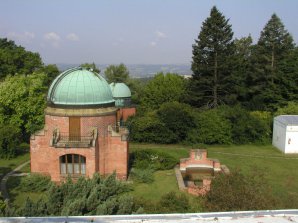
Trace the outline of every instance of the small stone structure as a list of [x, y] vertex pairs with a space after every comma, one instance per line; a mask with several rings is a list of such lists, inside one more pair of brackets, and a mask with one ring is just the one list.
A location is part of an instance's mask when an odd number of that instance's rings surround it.
[[229, 174], [229, 169], [225, 165], [221, 165], [217, 159], [207, 159], [207, 150], [203, 149], [190, 150], [190, 158], [184, 158], [180, 160], [180, 166], [175, 168], [176, 178], [177, 176], [178, 185], [180, 190], [184, 190], [191, 194], [199, 196], [205, 195], [210, 189], [211, 181], [215, 174], [220, 173]]

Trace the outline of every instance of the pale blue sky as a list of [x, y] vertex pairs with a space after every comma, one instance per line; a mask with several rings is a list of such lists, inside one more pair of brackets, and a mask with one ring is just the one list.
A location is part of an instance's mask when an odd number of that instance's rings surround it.
[[89, 62], [115, 64], [122, 62], [128, 64], [157, 64], [190, 63], [192, 55], [192, 45], [199, 34], [202, 23], [209, 15], [211, 7], [215, 5], [230, 21], [235, 37], [239, 38], [251, 34], [256, 43], [261, 31], [274, 12], [281, 18], [286, 28], [293, 36], [296, 43], [298, 42], [298, 0], [292, 0], [166, 0], [55, 0], [0, 0], [0, 38], [6, 37], [24, 46], [29, 50], [39, 52], [45, 63], [80, 63]]

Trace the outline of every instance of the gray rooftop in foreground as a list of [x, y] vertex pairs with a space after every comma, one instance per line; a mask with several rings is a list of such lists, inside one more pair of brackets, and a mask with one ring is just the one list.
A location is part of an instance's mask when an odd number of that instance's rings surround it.
[[276, 120], [286, 125], [298, 125], [298, 115], [281, 115], [274, 118], [274, 120]]
[[298, 208], [293, 210], [279, 210], [257, 211], [228, 212], [200, 213], [178, 214], [167, 214], [145, 215], [131, 215], [97, 216], [81, 216], [67, 217], [63, 216], [59, 217], [22, 217], [0, 218], [0, 222], [18, 223], [41, 222], [85, 222], [89, 222], [108, 223], [113, 222], [120, 223], [155, 223], [159, 222], [180, 223], [220, 223], [236, 222], [247, 223], [283, 223], [298, 222]]

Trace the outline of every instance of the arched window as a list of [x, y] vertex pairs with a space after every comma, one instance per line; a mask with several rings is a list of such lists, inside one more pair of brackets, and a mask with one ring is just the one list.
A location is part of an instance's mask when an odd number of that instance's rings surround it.
[[75, 154], [69, 154], [61, 156], [60, 157], [60, 173], [63, 174], [68, 174], [75, 175], [79, 174], [84, 175], [86, 174], [86, 158], [83, 156]]

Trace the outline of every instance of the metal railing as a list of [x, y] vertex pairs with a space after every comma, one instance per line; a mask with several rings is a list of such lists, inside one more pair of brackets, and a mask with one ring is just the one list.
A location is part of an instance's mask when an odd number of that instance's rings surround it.
[[63, 148], [68, 148], [72, 147], [76, 148], [93, 147], [95, 146], [98, 133], [97, 134], [97, 129], [93, 129], [90, 134], [91, 135], [80, 136], [82, 135], [72, 135], [68, 133], [63, 133], [58, 130], [60, 129], [55, 129], [53, 132], [53, 136], [51, 142], [51, 146]]
[[93, 138], [93, 136], [87, 136], [73, 135], [69, 135], [69, 133], [60, 133], [59, 140], [57, 141], [64, 142], [90, 142]]

